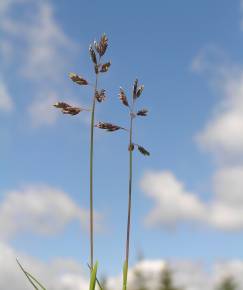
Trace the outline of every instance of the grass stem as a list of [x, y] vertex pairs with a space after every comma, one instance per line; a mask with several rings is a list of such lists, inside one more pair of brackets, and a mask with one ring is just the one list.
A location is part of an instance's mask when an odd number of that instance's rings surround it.
[[133, 130], [133, 113], [131, 109], [130, 116], [130, 120], [129, 139], [129, 179], [128, 198], [128, 208], [127, 225], [126, 244], [126, 254], [125, 266], [124, 268], [126, 273], [125, 274], [125, 280], [123, 286], [123, 290], [127, 290], [127, 278], [129, 262], [129, 256], [130, 242], [131, 222], [132, 199], [132, 187], [133, 159], [133, 148], [132, 150], [133, 144], [132, 136]]
[[94, 229], [93, 210], [93, 170], [94, 142], [94, 130], [95, 112], [96, 98], [96, 94], [98, 83], [98, 74], [96, 74], [96, 79], [94, 89], [94, 94], [93, 98], [91, 115], [90, 130], [90, 269], [91, 273], [93, 269], [94, 253]]

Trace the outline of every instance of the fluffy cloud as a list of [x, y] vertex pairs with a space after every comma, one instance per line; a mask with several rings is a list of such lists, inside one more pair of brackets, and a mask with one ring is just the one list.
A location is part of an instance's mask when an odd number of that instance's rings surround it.
[[[59, 290], [79, 290], [88, 289], [89, 281], [86, 273], [81, 265], [75, 261], [70, 259], [56, 259], [49, 262], [42, 262], [27, 255], [16, 251], [6, 244], [0, 242], [0, 289], [15, 289], [22, 290], [29, 289], [30, 285], [23, 274], [18, 267], [16, 261], [16, 256], [20, 260], [24, 267], [37, 277], [48, 289]], [[156, 289], [163, 271], [167, 265], [172, 271], [175, 286], [182, 287], [186, 290], [205, 290], [203, 289], [213, 290], [222, 279], [231, 275], [239, 285], [239, 288], [243, 286], [242, 272], [243, 270], [243, 261], [237, 260], [213, 263], [211, 272], [207, 271], [201, 262], [183, 261], [174, 261], [166, 262], [162, 260], [143, 260], [129, 268], [128, 283], [131, 289], [136, 288], [137, 282], [137, 275], [138, 271], [144, 278], [148, 289]], [[121, 289], [122, 281], [122, 274], [107, 278], [108, 289], [112, 289], [116, 290]], [[101, 270], [99, 269], [99, 277]]]
[[[156, 289], [161, 278], [161, 274], [167, 265], [172, 270], [174, 285], [179, 288], [187, 290], [213, 290], [225, 277], [232, 276], [240, 287], [243, 287], [242, 271], [243, 265], [243, 261], [239, 260], [235, 260], [222, 262], [216, 262], [213, 264], [210, 272], [206, 270], [203, 264], [199, 262], [185, 261], [174, 261], [166, 262], [162, 260], [144, 260], [130, 268], [128, 278], [128, 283], [130, 289], [136, 289], [137, 282], [136, 278], [139, 271], [141, 277], [141, 274], [148, 289]], [[112, 289], [116, 290], [120, 289], [122, 276], [120, 275], [116, 277], [111, 277], [108, 281], [108, 289]]]
[[[204, 207], [204, 214], [201, 215], [201, 222], [205, 223], [222, 230], [243, 230], [243, 219], [241, 213], [243, 209], [243, 200], [242, 196], [243, 188], [243, 139], [242, 135], [243, 129], [243, 69], [229, 62], [222, 51], [214, 47], [209, 47], [200, 51], [193, 61], [192, 68], [194, 72], [206, 72], [213, 87], [221, 96], [220, 101], [215, 104], [214, 112], [207, 122], [205, 127], [197, 135], [197, 140], [200, 146], [212, 153], [221, 166], [214, 175], [213, 182], [213, 191], [211, 201], [207, 202], [200, 201], [201, 206]], [[156, 198], [161, 199], [162, 189]], [[181, 191], [181, 196], [186, 192]], [[161, 220], [165, 219], [160, 214]]]
[[215, 154], [220, 154], [220, 157], [224, 156], [232, 158], [233, 157], [243, 157], [243, 138], [242, 134], [243, 128], [243, 71], [239, 71], [238, 74], [225, 75], [220, 83], [220, 89], [222, 93], [223, 97], [222, 101], [218, 106], [215, 114], [207, 123], [206, 127], [199, 133], [198, 138], [199, 143], [205, 148]]
[[47, 82], [46, 85], [55, 81], [58, 81], [64, 71], [66, 64], [64, 56], [69, 55], [74, 47], [73, 43], [64, 33], [54, 19], [53, 10], [48, 2], [43, 1], [38, 3], [37, 8], [37, 14], [35, 19], [30, 19], [31, 23], [29, 27], [29, 23], [25, 23], [21, 26], [16, 27], [16, 36], [20, 36], [24, 29], [25, 33], [25, 42], [26, 46], [25, 57], [27, 61], [22, 68], [22, 70], [25, 76], [36, 81], [42, 80], [43, 82]]
[[[70, 259], [56, 259], [47, 263], [42, 262], [22, 253], [19, 253], [4, 243], [0, 243], [0, 266], [1, 270], [0, 275], [0, 289], [15, 289], [22, 290], [29, 289], [30, 285], [18, 267], [15, 260], [17, 256], [28, 271], [31, 271], [48, 289], [59, 290], [79, 290], [88, 289], [89, 284], [87, 275], [81, 265], [75, 261]], [[185, 261], [176, 261], [166, 262], [162, 260], [144, 260], [130, 267], [128, 278], [128, 285], [130, 285], [130, 289], [136, 288], [137, 282], [137, 275], [138, 271], [144, 278], [148, 289], [156, 289], [163, 271], [167, 265], [172, 271], [175, 286], [182, 287], [186, 290], [205, 290], [203, 289], [213, 290], [222, 279], [231, 275], [241, 288], [243, 285], [242, 273], [243, 269], [243, 261], [236, 260], [214, 263], [210, 272], [206, 270], [203, 264], [199, 262]], [[121, 289], [122, 281], [122, 274], [107, 278], [108, 289], [112, 289], [116, 290]], [[100, 268], [99, 273], [100, 276]]]
[[[164, 270], [166, 265], [165, 261], [159, 260], [144, 260], [131, 267], [130, 267], [128, 275], [128, 288], [131, 289], [136, 288], [132, 286], [137, 284], [136, 283], [137, 275], [138, 271], [142, 274], [146, 283], [147, 284], [145, 285], [151, 289], [155, 289], [158, 284], [158, 277], [162, 270]], [[122, 274], [118, 275], [120, 276], [114, 277], [110, 277], [107, 284], [108, 288], [116, 290], [121, 289], [122, 281]]]
[[56, 259], [50, 262], [46, 263], [42, 262], [27, 255], [22, 254], [17, 252], [12, 248], [6, 244], [0, 242], [0, 289], [14, 289], [23, 290], [30, 289], [30, 285], [21, 271], [18, 267], [16, 261], [16, 257], [18, 257], [23, 265], [28, 270], [42, 282], [48, 289], [59, 290], [79, 290], [88, 289], [88, 280], [81, 265], [76, 262], [72, 260], [64, 259]]
[[185, 190], [183, 184], [178, 181], [171, 172], [148, 172], [144, 177], [141, 182], [141, 186], [146, 195], [154, 200], [155, 207], [146, 218], [147, 225], [160, 224], [160, 223], [169, 225], [177, 223], [179, 219], [181, 221], [200, 220], [204, 213], [204, 206], [197, 197], [193, 194]]
[[[7, 239], [16, 235], [20, 232], [31, 232], [43, 235], [50, 235], [58, 233], [62, 230], [71, 222], [75, 220], [79, 221], [83, 227], [87, 228], [88, 212], [86, 209], [81, 209], [70, 199], [66, 193], [58, 189], [47, 186], [30, 186], [18, 191], [11, 191], [6, 193], [0, 204], [0, 235], [1, 239]], [[101, 216], [95, 212], [95, 218], [98, 223], [98, 231], [101, 227], [100, 220]]]
[[243, 138], [241, 133], [243, 129], [243, 69], [232, 64], [227, 58], [223, 51], [216, 47], [209, 46], [198, 53], [194, 59], [191, 67], [194, 72], [206, 73], [214, 89], [220, 96], [220, 101], [216, 103], [213, 113], [202, 130], [197, 134], [196, 139], [201, 147], [210, 152], [222, 162], [243, 161]]
[[170, 172], [150, 172], [146, 173], [141, 182], [141, 186], [146, 195], [152, 199], [155, 205], [146, 218], [146, 224], [149, 226], [158, 226], [163, 225], [174, 226], [181, 222], [198, 223], [203, 223], [224, 231], [241, 230], [243, 229], [243, 219], [242, 215], [243, 207], [243, 200], [242, 196], [243, 188], [243, 167], [229, 167], [217, 171], [214, 177], [214, 194], [210, 202], [206, 202], [199, 199], [195, 193], [194, 194], [187, 191], [182, 183], [176, 179], [174, 175]]
[[[27, 0], [2, 0], [0, 10], [1, 39], [0, 52], [2, 56], [3, 66], [7, 71], [11, 68], [11, 64], [15, 64], [12, 67], [19, 77], [29, 81], [30, 85], [30, 90], [33, 102], [29, 102], [27, 108], [29, 115], [35, 126], [40, 125], [47, 125], [55, 122], [57, 115], [53, 114], [53, 116], [39, 113], [43, 111], [43, 104], [49, 104], [52, 99], [50, 96], [61, 96], [65, 90], [64, 81], [67, 71], [67, 54], [70, 60], [76, 51], [76, 46], [65, 34], [55, 19], [52, 6], [50, 2], [45, 0], [41, 1]], [[20, 8], [24, 10], [23, 17], [16, 18], [12, 14], [12, 10]], [[35, 119], [38, 114], [38, 120]]]

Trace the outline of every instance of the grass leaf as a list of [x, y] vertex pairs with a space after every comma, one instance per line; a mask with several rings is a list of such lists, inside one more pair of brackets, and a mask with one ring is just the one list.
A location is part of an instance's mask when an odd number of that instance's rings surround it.
[[95, 290], [96, 280], [97, 270], [98, 266], [98, 262], [96, 262], [91, 274], [90, 283], [89, 290]]
[[34, 279], [34, 283], [35, 282], [40, 286], [42, 290], [47, 290], [34, 276], [27, 272], [26, 273], [33, 281]]
[[39, 290], [37, 286], [36, 288], [36, 286], [32, 281], [27, 273], [22, 266], [18, 260], [17, 258], [16, 260], [20, 268], [28, 280], [32, 285], [34, 288], [34, 289]]
[[43, 290], [47, 290], [36, 278], [25, 270], [18, 260], [17, 258], [16, 260], [20, 268], [25, 275], [28, 280], [34, 288], [35, 290], [39, 290], [39, 289], [35, 284], [35, 283]]
[[[97, 274], [96, 277], [96, 281], [100, 289], [101, 290], [103, 290], [103, 288], [98, 278], [97, 279]], [[88, 264], [87, 264], [89, 269], [91, 270], [91, 266]]]

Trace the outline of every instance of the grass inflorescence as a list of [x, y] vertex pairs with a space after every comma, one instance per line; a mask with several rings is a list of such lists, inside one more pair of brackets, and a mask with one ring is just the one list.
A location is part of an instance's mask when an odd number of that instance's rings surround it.
[[[123, 290], [127, 290], [127, 281], [129, 261], [130, 238], [131, 228], [132, 195], [133, 160], [133, 153], [136, 148], [141, 154], [147, 156], [151, 154], [142, 146], [134, 143], [133, 136], [133, 128], [135, 117], [144, 117], [148, 115], [148, 110], [144, 108], [136, 111], [136, 101], [141, 96], [145, 86], [139, 84], [137, 78], [134, 82], [130, 102], [128, 99], [124, 89], [120, 88], [119, 93], [119, 98], [121, 102], [129, 110], [129, 129], [109, 122], [95, 122], [95, 116], [96, 104], [105, 101], [106, 97], [106, 90], [102, 88], [99, 88], [99, 75], [105, 73], [110, 69], [111, 61], [103, 62], [103, 56], [105, 55], [108, 45], [108, 38], [104, 33], [98, 42], [94, 41], [89, 47], [89, 53], [93, 65], [94, 77], [94, 84], [93, 84], [81, 75], [76, 73], [69, 73], [69, 77], [76, 85], [83, 86], [91, 86], [93, 90], [90, 107], [86, 108], [71, 105], [62, 101], [55, 103], [54, 106], [66, 115], [75, 116], [83, 112], [90, 113], [90, 128], [89, 173], [90, 177], [89, 184], [89, 218], [90, 240], [90, 261], [88, 264], [90, 271], [90, 285], [89, 290], [95, 290], [96, 282], [101, 290], [102, 290], [102, 286], [97, 277], [98, 262], [94, 263], [94, 197], [93, 186], [94, 180], [93, 176], [94, 166], [94, 128], [102, 129], [111, 132], [122, 130], [128, 133], [129, 170], [128, 193], [127, 228], [126, 233], [125, 260], [123, 267]], [[17, 261], [19, 266], [33, 287], [38, 290], [38, 289], [47, 290], [35, 277], [25, 270], [18, 260]]]

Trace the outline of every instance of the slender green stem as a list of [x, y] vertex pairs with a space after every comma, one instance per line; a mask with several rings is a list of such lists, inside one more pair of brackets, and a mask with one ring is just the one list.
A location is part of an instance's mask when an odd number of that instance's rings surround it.
[[90, 130], [90, 269], [92, 273], [93, 268], [94, 252], [94, 231], [93, 212], [93, 165], [94, 145], [94, 129], [95, 111], [96, 99], [95, 95], [97, 90], [98, 80], [98, 74], [96, 74], [96, 79], [94, 89], [94, 94], [93, 98], [91, 115]]
[[132, 156], [133, 158], [132, 141], [132, 133], [133, 123], [133, 119], [131, 116], [130, 125], [129, 144], [129, 181], [128, 200], [128, 209], [127, 226], [127, 230], [126, 249], [126, 260], [128, 264], [129, 258], [129, 253], [130, 237], [131, 219], [131, 212], [132, 194], [132, 167], [133, 163]]
[[131, 110], [130, 124], [129, 145], [129, 180], [128, 199], [128, 207], [127, 226], [126, 246], [126, 253], [125, 268], [124, 268], [126, 273], [124, 273], [125, 281], [124, 280], [123, 290], [126, 290], [127, 286], [127, 276], [129, 260], [130, 239], [131, 223], [131, 219], [132, 199], [132, 178], [133, 158], [133, 144], [132, 140], [133, 124], [133, 114]]

